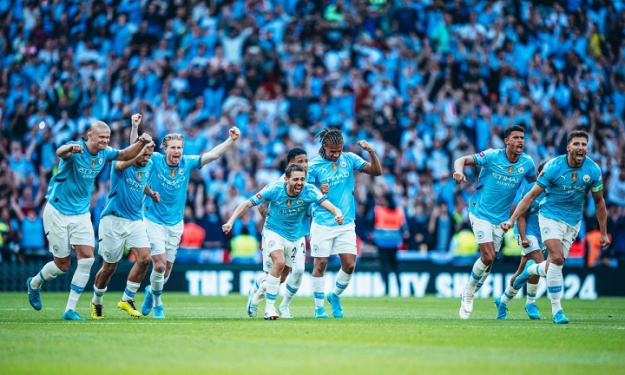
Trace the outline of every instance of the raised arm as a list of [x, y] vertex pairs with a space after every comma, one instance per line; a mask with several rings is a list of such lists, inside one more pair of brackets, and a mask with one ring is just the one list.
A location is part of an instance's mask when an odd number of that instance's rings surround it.
[[514, 222], [524, 213], [525, 213], [530, 206], [533, 201], [544, 191], [544, 188], [536, 184], [535, 184], [528, 194], [526, 194], [517, 206], [512, 215], [507, 221], [500, 224], [500, 226], [505, 232], [512, 227]]
[[374, 176], [380, 176], [382, 173], [382, 169], [381, 164], [372, 146], [365, 140], [363, 140], [356, 142], [361, 148], [369, 153], [371, 158], [370, 164], [367, 164], [362, 170], [362, 172]]
[[138, 128], [141, 122], [142, 116], [141, 114], [133, 114], [131, 118], [132, 124], [129, 143], [131, 144], [135, 143], [138, 137]]
[[459, 184], [464, 181], [466, 181], [466, 177], [463, 172], [465, 165], [474, 165], [475, 161], [471, 155], [466, 155], [455, 160], [454, 164], [454, 168], [453, 179]]
[[115, 169], [118, 171], [122, 171], [126, 169], [135, 163], [135, 161], [141, 157], [148, 148], [153, 147], [154, 147], [154, 142], [150, 142], [150, 143], [144, 145], [140, 152], [133, 158], [129, 160], [125, 161], [120, 160], [116, 161], [115, 165]]
[[152, 138], [149, 134], [145, 133], [138, 137], [138, 141], [131, 145], [120, 151], [116, 159], [116, 160], [121, 161], [128, 161], [133, 159], [142, 153], [143, 147], [148, 144], [153, 143]]
[[225, 141], [214, 148], [210, 151], [205, 153], [201, 156], [201, 166], [202, 166], [215, 160], [222, 156], [232, 144], [235, 140], [239, 138], [240, 132], [237, 127], [233, 127], [229, 129], [229, 138]]
[[65, 159], [69, 158], [72, 153], [82, 153], [82, 146], [78, 144], [73, 144], [69, 145], [65, 145], [61, 146], [57, 149], [56, 153], [59, 158]]
[[327, 199], [324, 200], [324, 201], [320, 203], [320, 206], [327, 210], [334, 215], [337, 224], [342, 225], [344, 221], [344, 218], [342, 212]]
[[252, 202], [250, 200], [246, 200], [237, 207], [228, 221], [223, 225], [222, 224], [222, 229], [225, 234], [229, 233], [232, 227], [234, 222], [243, 215], [245, 211], [246, 211], [253, 206]]
[[607, 212], [604, 198], [603, 197], [603, 191], [600, 191], [592, 193], [595, 205], [596, 215], [600, 228], [600, 246], [603, 248], [609, 246], [611, 241], [610, 240], [607, 233]]

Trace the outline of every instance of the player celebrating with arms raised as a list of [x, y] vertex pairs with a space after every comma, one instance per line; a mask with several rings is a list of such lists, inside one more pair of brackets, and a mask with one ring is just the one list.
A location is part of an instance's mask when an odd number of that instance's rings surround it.
[[[72, 246], [76, 253], [77, 268], [72, 278], [70, 294], [62, 320], [84, 320], [75, 310], [79, 298], [89, 279], [91, 267], [94, 261], [94, 234], [89, 207], [96, 177], [104, 167], [105, 163], [110, 160], [128, 161], [139, 155], [145, 145], [153, 141], [147, 133], [138, 138], [138, 142], [120, 151], [109, 147], [110, 129], [107, 124], [101, 121], [96, 121], [90, 125], [86, 140], [71, 141], [57, 149], [56, 154], [61, 159], [57, 173], [51, 181], [46, 198], [48, 202], [43, 213], [44, 230], [54, 259], [46, 264], [37, 275], [27, 280], [29, 302], [35, 310], [41, 310], [40, 288], [44, 281], [49, 281], [64, 273], [69, 269], [71, 261], [70, 255]], [[138, 115], [133, 115], [133, 123]]]
[[332, 313], [335, 318], [343, 318], [343, 312], [339, 296], [348, 286], [354, 272], [357, 254], [355, 224], [356, 208], [354, 194], [355, 183], [354, 170], [374, 176], [381, 176], [382, 170], [380, 162], [372, 146], [364, 140], [358, 141], [358, 145], [371, 156], [371, 164], [353, 153], [343, 153], [344, 142], [342, 134], [338, 128], [330, 128], [324, 130], [318, 135], [321, 145], [318, 156], [310, 162], [308, 181], [318, 187], [329, 185], [328, 200], [341, 209], [345, 217], [343, 226], [337, 226], [330, 214], [316, 206], [313, 209], [313, 222], [310, 230], [311, 254], [314, 258], [314, 265], [312, 277], [312, 287], [315, 303], [315, 318], [328, 318], [324, 306], [324, 275], [330, 255], [338, 254], [341, 264], [341, 268], [337, 274], [332, 290], [327, 297], [332, 309]]
[[[263, 228], [263, 268], [268, 274], [266, 278], [266, 294], [267, 302], [264, 316], [264, 320], [274, 320], [278, 318], [275, 308], [275, 302], [280, 284], [280, 278], [285, 266], [292, 267], [293, 261], [299, 253], [305, 252], [305, 237], [309, 229], [304, 220], [310, 206], [315, 203], [331, 214], [338, 225], [343, 225], [343, 213], [337, 208], [313, 185], [306, 183], [306, 172], [303, 166], [296, 164], [291, 164], [286, 167], [284, 182], [275, 182], [265, 187], [257, 194], [237, 207], [228, 222], [223, 225], [223, 232], [228, 233], [232, 227], [233, 223], [248, 209], [265, 201], [269, 201], [268, 215]], [[248, 302], [248, 312], [249, 316], [255, 316], [257, 306]]]
[[570, 321], [564, 314], [560, 303], [562, 295], [563, 283], [562, 268], [571, 246], [578, 234], [583, 216], [583, 208], [588, 192], [592, 191], [598, 221], [600, 228], [600, 246], [605, 247], [611, 244], [607, 234], [607, 212], [603, 195], [602, 172], [595, 162], [586, 156], [588, 148], [588, 133], [578, 130], [571, 133], [567, 140], [567, 154], [559, 156], [547, 163], [536, 184], [520, 202], [512, 215], [507, 221], [501, 223], [501, 228], [506, 231], [510, 228], [520, 215], [528, 209], [533, 201], [545, 190], [546, 195], [540, 206], [539, 222], [542, 238], [548, 250], [548, 259], [538, 264], [531, 260], [528, 261], [523, 272], [516, 278], [515, 283], [524, 283], [533, 275], [546, 276], [548, 293], [552, 304], [553, 323], [558, 324], [566, 324]]
[[[157, 204], [152, 204], [148, 200], [145, 207], [145, 221], [151, 248], [153, 267], [150, 277], [150, 284], [145, 288], [146, 294], [141, 310], [142, 315], [148, 315], [154, 307], [153, 317], [159, 319], [165, 318], [161, 296], [165, 284], [171, 272], [177, 252], [184, 225], [183, 220], [188, 185], [192, 172], [221, 157], [240, 135], [238, 127], [231, 127], [229, 131], [229, 138], [208, 152], [201, 155], [183, 155], [184, 135], [172, 133], [165, 136], [161, 146], [165, 150], [165, 155], [158, 153], [152, 154], [153, 170], [149, 178], [148, 183], [152, 190], [159, 193], [161, 201]], [[137, 127], [133, 127], [131, 134], [131, 140], [135, 137], [138, 131]]]
[[468, 319], [472, 313], [474, 296], [481, 287], [489, 275], [493, 263], [502, 243], [504, 234], [498, 223], [508, 216], [517, 191], [524, 178], [529, 182], [534, 182], [536, 178], [534, 164], [531, 158], [523, 153], [525, 141], [525, 128], [518, 126], [512, 126], [505, 130], [504, 135], [505, 149], [491, 149], [472, 155], [463, 156], [455, 161], [453, 178], [458, 184], [466, 179], [463, 170], [465, 165], [472, 165], [476, 164], [482, 166], [478, 179], [478, 186], [470, 201], [469, 214], [473, 231], [480, 249], [480, 258], [475, 262], [469, 281], [463, 290], [459, 315], [461, 319]]

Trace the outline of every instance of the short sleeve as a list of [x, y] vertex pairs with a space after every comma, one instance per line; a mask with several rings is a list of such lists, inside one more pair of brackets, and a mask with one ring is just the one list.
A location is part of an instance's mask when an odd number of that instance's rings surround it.
[[358, 170], [356, 171], [362, 172], [362, 171], [367, 164], [369, 164], [369, 163], [359, 156], [353, 153], [347, 153], [348, 156], [353, 165], [353, 170]]
[[271, 199], [272, 193], [274, 189], [273, 190], [273, 185], [267, 185], [259, 192], [250, 198], [250, 202], [251, 202], [253, 206], [255, 206], [265, 201], [267, 201]]
[[200, 169], [201, 167], [201, 156], [199, 155], [187, 155], [182, 157], [186, 158], [185, 159], [185, 163], [188, 167], [187, 169], [187, 173], [190, 174], [196, 169]]
[[493, 149], [489, 149], [478, 153], [472, 155], [472, 156], [474, 160], [475, 164], [483, 166], [483, 165], [487, 165], [491, 163], [494, 158], [497, 154], [498, 150]]
[[312, 201], [320, 205], [323, 201], [327, 199], [327, 196], [322, 193], [321, 192], [316, 186], [312, 185], [308, 185], [309, 189], [308, 190], [308, 198]]
[[602, 176], [600, 169], [596, 165], [594, 169], [593, 167], [593, 176], [591, 186], [591, 190], [593, 193], [597, 193], [602, 191], [603, 189]]
[[555, 175], [558, 168], [555, 162], [549, 162], [544, 168], [538, 177], [536, 182], [540, 187], [544, 189], [551, 185], [553, 180], [554, 175]]
[[106, 155], [106, 160], [108, 161], [115, 160], [118, 156], [120, 152], [120, 151], [109, 146], [108, 145], [105, 149]]

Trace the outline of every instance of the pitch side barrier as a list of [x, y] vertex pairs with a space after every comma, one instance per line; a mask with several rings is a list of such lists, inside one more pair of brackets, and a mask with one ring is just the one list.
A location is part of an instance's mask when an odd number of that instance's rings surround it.
[[[260, 265], [214, 264], [175, 264], [167, 285], [167, 291], [176, 291], [185, 292], [195, 296], [223, 296], [233, 293], [246, 295], [254, 279], [260, 272]], [[421, 297], [427, 294], [435, 295], [442, 298], [457, 298], [470, 276], [471, 267], [462, 267], [447, 265], [438, 265], [427, 262], [406, 262], [400, 264], [400, 286], [391, 274], [390, 296], [401, 297]], [[564, 299], [577, 298], [590, 300], [605, 296], [625, 296], [625, 273], [622, 268], [564, 268]], [[344, 296], [367, 297], [379, 297], [384, 295], [384, 286], [377, 264], [359, 264], [356, 272]], [[25, 280], [44, 265], [39, 262], [23, 264], [0, 264], [0, 291], [26, 291]], [[509, 278], [516, 271], [516, 264], [494, 264], [493, 272], [479, 292], [478, 297], [487, 298], [501, 295]], [[126, 277], [133, 263], [121, 261], [109, 285], [109, 291], [123, 291], [125, 287]], [[46, 291], [67, 291], [70, 284], [72, 272], [69, 272], [44, 285]], [[309, 264], [297, 296], [312, 296], [311, 287], [311, 264]], [[326, 293], [330, 289], [339, 265], [331, 264], [326, 273]], [[91, 291], [94, 277], [99, 266], [97, 261], [91, 271], [92, 275], [86, 289]], [[539, 285], [538, 296], [546, 294], [546, 282], [543, 278]], [[141, 285], [146, 285], [150, 281], [146, 279]]]

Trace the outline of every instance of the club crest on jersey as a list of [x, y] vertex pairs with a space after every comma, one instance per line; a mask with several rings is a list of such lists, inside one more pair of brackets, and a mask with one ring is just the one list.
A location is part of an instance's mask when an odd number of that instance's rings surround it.
[[295, 202], [298, 204], [303, 204], [303, 200], [301, 199], [299, 199]]
[[590, 176], [587, 174], [583, 176], [583, 181], [585, 182], [589, 182], [590, 180]]
[[507, 169], [507, 172], [511, 174], [512, 172], [513, 174], [514, 168], [513, 166], [509, 166]]
[[170, 176], [171, 178], [175, 178], [176, 174], [176, 170], [172, 169], [171, 171], [170, 169]]
[[524, 173], [524, 168], [523, 167], [519, 167], [518, 170], [519, 173]]
[[143, 176], [143, 172], [139, 171], [138, 173], [137, 171], [137, 179], [140, 180], [141, 180]]
[[292, 202], [292, 200], [291, 199], [287, 199], [286, 202], [286, 206], [289, 207], [291, 206]]
[[340, 166], [344, 168], [348, 165], [347, 164], [345, 161], [341, 161]]
[[95, 167], [96, 163], [96, 161], [94, 158], [91, 163], [91, 166], [94, 167]]
[[103, 163], [103, 159], [101, 158], [98, 159], [98, 164], [102, 164]]
[[338, 168], [338, 165], [336, 163], [332, 163], [331, 167], [335, 172]]
[[571, 179], [573, 182], [577, 181], [578, 177], [578, 173], [577, 172], [573, 172], [571, 175]]
[[178, 172], [181, 176], [184, 172], [184, 169], [182, 168], [180, 168]]

